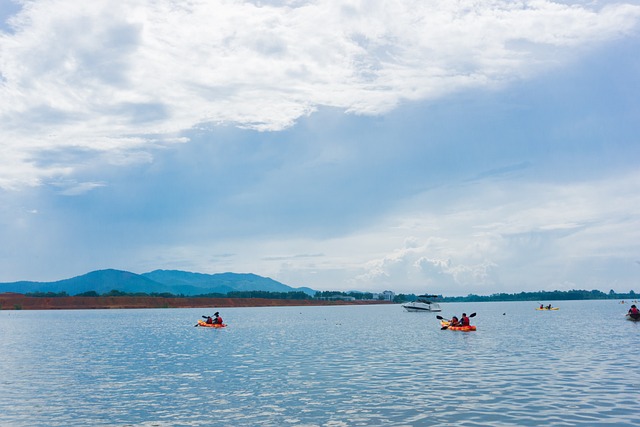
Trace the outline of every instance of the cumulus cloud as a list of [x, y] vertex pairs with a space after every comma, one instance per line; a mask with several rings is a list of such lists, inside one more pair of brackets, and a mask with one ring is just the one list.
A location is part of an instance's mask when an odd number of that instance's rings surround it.
[[154, 146], [200, 124], [226, 124], [263, 131], [283, 130], [321, 107], [334, 107], [353, 114], [383, 114], [405, 101], [432, 99], [467, 88], [501, 85], [556, 65], [579, 50], [628, 34], [636, 28], [640, 13], [640, 6], [621, 3], [602, 7], [592, 4], [564, 4], [542, 0], [518, 2], [504, 1], [481, 2], [367, 1], [226, 2], [205, 0], [188, 2], [134, 0], [118, 4], [104, 0], [81, 4], [72, 0], [31, 1], [7, 19], [0, 35], [0, 145], [14, 155], [0, 159], [0, 187], [5, 189], [37, 184], [48, 177], [69, 174], [77, 165], [71, 161], [65, 165], [36, 165], [32, 159], [44, 150], [59, 148], [81, 148], [122, 158]]
[[[454, 262], [451, 258], [429, 258], [445, 255], [445, 253], [435, 250], [427, 245], [397, 250], [381, 259], [370, 261], [365, 267], [366, 272], [357, 276], [354, 282], [379, 288], [386, 286], [392, 288], [400, 286], [405, 289], [410, 289], [416, 292], [435, 292], [451, 294], [465, 289], [469, 290], [485, 288], [495, 286], [498, 281], [494, 276], [497, 265], [489, 261], [472, 264], [462, 264]], [[455, 243], [451, 242], [448, 250], [452, 250]], [[470, 262], [466, 258], [463, 262]]]

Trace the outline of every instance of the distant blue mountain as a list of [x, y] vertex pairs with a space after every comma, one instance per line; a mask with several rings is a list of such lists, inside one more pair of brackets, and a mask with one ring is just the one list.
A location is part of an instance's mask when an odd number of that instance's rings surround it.
[[173, 270], [156, 270], [148, 273], [138, 274], [120, 270], [109, 269], [94, 271], [80, 276], [53, 282], [36, 282], [24, 281], [5, 283], [0, 283], [0, 293], [5, 292], [30, 293], [37, 292], [67, 292], [70, 296], [90, 291], [94, 291], [101, 294], [116, 290], [128, 293], [171, 293], [177, 295], [181, 294], [189, 296], [202, 294], [215, 293], [227, 294], [232, 291], [256, 291], [285, 292], [300, 291], [313, 295], [316, 291], [306, 287], [294, 288], [271, 279], [253, 274], [223, 273], [215, 274], [204, 274]]
[[174, 289], [173, 293], [178, 293], [189, 295], [216, 292], [225, 294], [231, 291], [257, 291], [284, 292], [301, 291], [309, 294], [314, 295], [316, 291], [309, 288], [293, 288], [272, 279], [249, 273], [245, 274], [235, 273], [225, 273], [209, 274], [195, 273], [176, 270], [156, 270], [151, 272], [142, 274], [143, 277], [150, 279], [156, 282], [161, 283]]

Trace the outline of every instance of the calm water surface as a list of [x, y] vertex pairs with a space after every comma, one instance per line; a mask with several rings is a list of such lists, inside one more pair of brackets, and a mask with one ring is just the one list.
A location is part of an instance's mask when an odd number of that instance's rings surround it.
[[[640, 407], [638, 396], [640, 368], [636, 357], [640, 334], [640, 322], [625, 321], [623, 315], [630, 306], [616, 301], [563, 301], [559, 311], [535, 312], [535, 303], [508, 303], [442, 304], [444, 317], [474, 312], [478, 332], [441, 331], [434, 313], [407, 313], [398, 305], [319, 307], [33, 311], [0, 311], [0, 426], [450, 426], [638, 426]], [[218, 310], [230, 327], [220, 330], [193, 327], [198, 317]]]

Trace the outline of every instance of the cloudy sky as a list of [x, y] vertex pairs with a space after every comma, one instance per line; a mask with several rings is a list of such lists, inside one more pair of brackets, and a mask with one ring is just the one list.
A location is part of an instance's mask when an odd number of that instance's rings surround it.
[[567, 289], [640, 290], [640, 1], [386, 0], [143, 0], [79, 2], [75, 0], [0, 0], [0, 281], [54, 281], [109, 267], [141, 273], [157, 269], [177, 269], [204, 273], [251, 272], [292, 285], [323, 290], [356, 290], [457, 295]]

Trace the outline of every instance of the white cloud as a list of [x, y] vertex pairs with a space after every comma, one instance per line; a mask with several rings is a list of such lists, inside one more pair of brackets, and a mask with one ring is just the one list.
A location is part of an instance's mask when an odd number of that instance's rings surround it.
[[100, 182], [79, 182], [81, 183], [73, 182], [69, 183], [65, 183], [60, 185], [65, 187], [59, 194], [67, 196], [78, 196], [86, 193], [96, 188], [103, 187], [107, 184]]
[[43, 0], [26, 3], [21, 11], [10, 19], [13, 31], [0, 34], [0, 145], [15, 155], [0, 159], [0, 188], [10, 189], [20, 185], [36, 185], [45, 178], [68, 174], [77, 165], [37, 166], [32, 159], [39, 152], [61, 148], [83, 148], [123, 159], [131, 152], [138, 157], [142, 151], [202, 123], [227, 124], [260, 130], [282, 130], [320, 107], [334, 107], [356, 114], [382, 114], [405, 100], [431, 99], [466, 88], [500, 84], [522, 78], [569, 59], [574, 49], [585, 49], [635, 30], [640, 14], [640, 6], [618, 3], [600, 9], [589, 4], [564, 5], [548, 1], [437, 2], [349, 1], [282, 2], [269, 5], [249, 2], [198, 1], [183, 3], [138, 0], [119, 3], [101, 0], [81, 4], [73, 0]]

